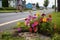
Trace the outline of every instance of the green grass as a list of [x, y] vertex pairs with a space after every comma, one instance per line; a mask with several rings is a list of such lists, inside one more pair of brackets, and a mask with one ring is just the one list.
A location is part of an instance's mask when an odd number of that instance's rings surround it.
[[16, 12], [16, 10], [0, 10], [0, 12], [4, 12], [2, 13], [9, 12]]
[[25, 38], [24, 37], [14, 36], [15, 37], [11, 36], [14, 34], [13, 33], [6, 31], [5, 31], [1, 34], [0, 35], [0, 40], [25, 40]]
[[56, 27], [60, 27], [60, 12], [53, 12], [52, 15], [53, 22], [58, 26]]
[[[20, 12], [20, 10], [0, 10], [0, 13], [4, 13], [15, 12]], [[28, 10], [22, 10], [25, 11], [30, 11]]]
[[60, 34], [54, 34], [54, 37], [53, 35], [52, 40], [60, 40]]

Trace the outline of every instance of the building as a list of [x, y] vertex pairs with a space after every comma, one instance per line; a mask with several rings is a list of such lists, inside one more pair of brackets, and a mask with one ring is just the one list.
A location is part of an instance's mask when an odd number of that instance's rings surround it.
[[21, 6], [25, 7], [26, 1], [24, 0], [9, 0], [8, 3], [9, 3], [9, 7], [14, 7], [15, 8], [19, 5], [23, 5]]
[[[15, 8], [18, 7], [16, 6], [20, 4], [21, 5], [24, 7], [25, 7], [26, 1], [24, 0], [8, 0], [8, 4], [10, 5], [7, 6]], [[2, 5], [2, 0], [0, 0], [0, 8], [4, 7]]]
[[13, 7], [16, 8], [17, 4], [16, 6], [16, 1], [18, 0], [8, 0], [9, 6], [9, 7]]
[[2, 0], [0, 0], [0, 8], [2, 8]]
[[32, 10], [36, 10], [36, 4], [33, 3], [32, 6]]

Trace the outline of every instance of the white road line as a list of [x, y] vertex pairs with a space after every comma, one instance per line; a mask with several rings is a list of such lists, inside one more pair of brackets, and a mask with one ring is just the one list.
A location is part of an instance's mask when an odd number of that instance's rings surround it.
[[20, 18], [22, 19], [19, 19], [7, 22], [0, 24], [0, 26], [2, 26], [15, 22], [26, 19], [24, 18]]

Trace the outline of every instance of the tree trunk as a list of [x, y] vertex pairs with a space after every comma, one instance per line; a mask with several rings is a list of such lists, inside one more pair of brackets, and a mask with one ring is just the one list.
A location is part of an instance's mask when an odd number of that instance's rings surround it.
[[57, 4], [58, 2], [58, 12], [60, 12], [60, 0], [58, 0]]

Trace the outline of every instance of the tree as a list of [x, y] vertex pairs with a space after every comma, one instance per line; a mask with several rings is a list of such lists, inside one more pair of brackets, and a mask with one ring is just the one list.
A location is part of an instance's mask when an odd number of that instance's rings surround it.
[[53, 10], [55, 7], [55, 5], [52, 5]]
[[8, 7], [8, 0], [2, 0], [2, 6], [4, 7]]
[[36, 5], [36, 8], [40, 8], [38, 2]]
[[46, 9], [49, 4], [49, 0], [45, 0], [43, 6], [44, 4], [44, 6]]

